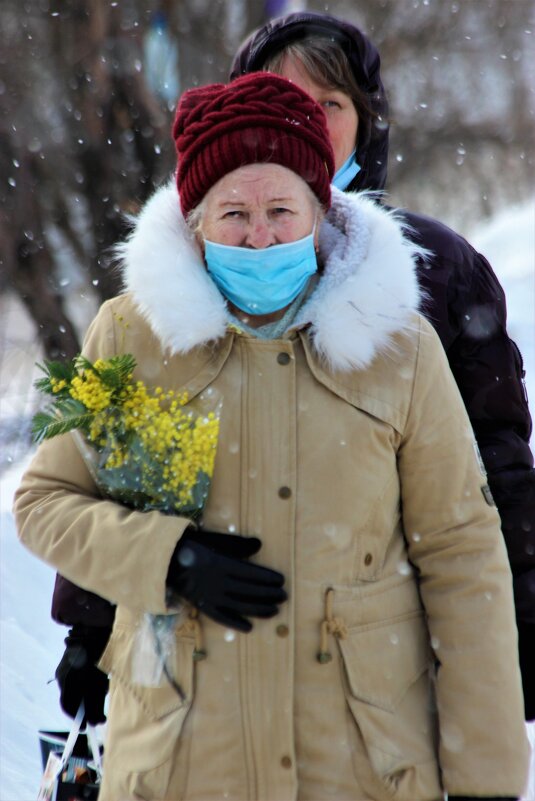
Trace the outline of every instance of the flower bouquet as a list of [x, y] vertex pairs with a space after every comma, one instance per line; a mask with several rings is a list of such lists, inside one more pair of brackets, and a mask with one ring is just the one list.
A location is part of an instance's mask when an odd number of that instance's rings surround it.
[[[195, 518], [201, 514], [213, 473], [219, 426], [219, 404], [209, 411], [197, 415], [189, 406], [187, 393], [166, 392], [158, 386], [151, 394], [142, 381], [133, 381], [133, 374], [136, 364], [133, 356], [125, 354], [92, 363], [83, 356], [76, 357], [71, 363], [47, 362], [39, 367], [45, 372], [45, 377], [36, 381], [35, 387], [54, 400], [50, 406], [33, 417], [32, 434], [36, 442], [73, 430], [83, 435], [83, 454], [100, 489], [109, 497], [133, 508], [145, 511], [152, 509]], [[208, 405], [211, 399], [201, 396], [201, 405]]]
[[[35, 382], [36, 389], [52, 399], [47, 408], [33, 417], [32, 433], [36, 443], [70, 431], [74, 433], [79, 449], [103, 496], [140, 511], [157, 510], [166, 514], [186, 516], [194, 520], [200, 516], [207, 497], [214, 469], [221, 405], [216, 393], [209, 388], [195, 400], [195, 409], [188, 401], [188, 395], [157, 387], [150, 392], [142, 381], [132, 379], [137, 362], [131, 354], [124, 354], [92, 362], [80, 355], [69, 363], [52, 361], [39, 366], [46, 376]], [[140, 635], [136, 673], [140, 682], [152, 686], [159, 684], [162, 672], [172, 681], [167, 670], [166, 659], [172, 652], [177, 615], [147, 615]], [[151, 652], [156, 655], [156, 660], [150, 661]]]

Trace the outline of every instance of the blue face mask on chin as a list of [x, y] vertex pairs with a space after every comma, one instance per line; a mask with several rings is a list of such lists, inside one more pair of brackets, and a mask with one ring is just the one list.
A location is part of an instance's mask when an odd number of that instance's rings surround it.
[[343, 191], [349, 186], [361, 169], [360, 165], [356, 162], [356, 150], [354, 150], [348, 158], [335, 174], [331, 182], [333, 186]]
[[238, 308], [251, 315], [269, 314], [287, 307], [301, 292], [309, 279], [317, 270], [317, 262], [314, 244], [314, 229], [311, 234], [297, 241], [258, 249], [223, 245], [205, 239], [205, 261], [210, 275], [223, 295]]

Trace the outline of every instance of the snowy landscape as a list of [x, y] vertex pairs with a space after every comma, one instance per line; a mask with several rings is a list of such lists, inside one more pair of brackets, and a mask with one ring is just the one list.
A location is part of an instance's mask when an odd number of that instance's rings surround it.
[[[67, 729], [70, 723], [59, 708], [57, 687], [52, 675], [63, 651], [63, 639], [67, 631], [50, 620], [50, 609], [54, 572], [35, 558], [18, 543], [11, 511], [12, 497], [30, 455], [13, 452], [11, 457], [12, 465], [0, 477], [0, 538], [1, 545], [0, 606], [0, 801], [31, 801], [36, 798], [41, 772], [38, 729]], [[533, 416], [535, 406], [535, 201], [500, 215], [470, 232], [469, 239], [490, 260], [506, 292], [509, 316], [509, 332], [522, 352], [527, 375], [526, 382]], [[3, 351], [0, 378], [0, 424], [4, 426], [23, 414], [31, 398], [30, 388], [35, 358], [40, 358], [31, 326], [19, 310], [10, 310], [9, 320], [3, 312], [0, 339]], [[525, 801], [535, 801], [535, 761], [532, 756], [531, 780], [524, 796]], [[529, 727], [531, 743], [535, 748], [535, 723]], [[10, 362], [10, 347], [17, 358]], [[25, 354], [26, 362], [21, 364], [20, 354]], [[24, 334], [26, 348], [20, 344]]]

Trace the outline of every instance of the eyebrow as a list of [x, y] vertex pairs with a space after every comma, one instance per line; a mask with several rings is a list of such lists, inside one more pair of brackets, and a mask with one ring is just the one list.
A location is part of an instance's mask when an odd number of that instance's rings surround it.
[[347, 95], [344, 91], [335, 87], [330, 88], [323, 88], [319, 90], [317, 94], [318, 98], [322, 99], [330, 96]]
[[[244, 202], [231, 200], [224, 200], [219, 203], [219, 207], [232, 206], [234, 207], [239, 206], [244, 206], [248, 205]], [[272, 203], [291, 202], [295, 202], [295, 199], [288, 197], [274, 197], [276, 198], [271, 198], [266, 202]]]

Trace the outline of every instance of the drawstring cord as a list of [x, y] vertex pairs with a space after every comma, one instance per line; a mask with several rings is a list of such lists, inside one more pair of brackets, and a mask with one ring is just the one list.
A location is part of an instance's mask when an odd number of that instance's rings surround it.
[[330, 634], [341, 639], [346, 639], [348, 632], [347, 625], [343, 619], [339, 617], [334, 617], [332, 607], [333, 607], [334, 591], [332, 588], [327, 588], [325, 595], [325, 616], [320, 628], [320, 647], [317, 656], [317, 660], [322, 664], [329, 663], [332, 659], [332, 655], [328, 649], [328, 638]]
[[[187, 619], [181, 628], [184, 634], [193, 634], [194, 638], [194, 648], [192, 658], [194, 662], [204, 660], [207, 655], [206, 651], [203, 646], [202, 630], [198, 616], [198, 609], [192, 608]], [[155, 632], [155, 644], [157, 653], [161, 660], [164, 675], [170, 684], [184, 703], [186, 696], [181, 686], [175, 679], [171, 673], [160, 641]]]
[[207, 656], [207, 654], [203, 644], [203, 634], [201, 625], [199, 619], [199, 614], [197, 608], [192, 608], [188, 618], [184, 626], [185, 632], [193, 634], [194, 638], [194, 642], [193, 661], [203, 661]]
[[156, 651], [161, 663], [163, 673], [169, 683], [183, 702], [186, 700], [186, 696], [180, 684], [176, 680], [172, 674], [167, 661], [167, 655], [164, 651], [157, 629], [153, 628], [154, 643]]

